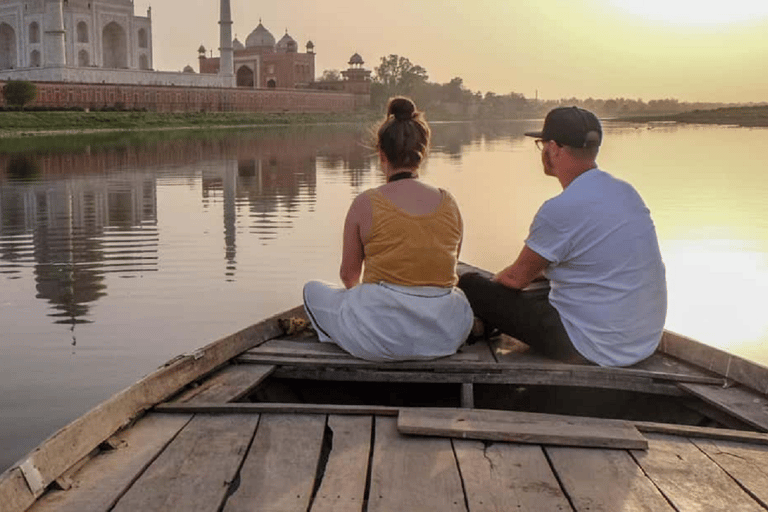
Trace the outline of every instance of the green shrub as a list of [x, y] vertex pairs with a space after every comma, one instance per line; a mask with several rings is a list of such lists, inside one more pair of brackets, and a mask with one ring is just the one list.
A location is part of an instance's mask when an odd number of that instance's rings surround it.
[[27, 104], [35, 100], [37, 93], [37, 88], [34, 83], [27, 81], [13, 80], [6, 83], [2, 90], [3, 95], [7, 104], [10, 106], [17, 106], [22, 108]]

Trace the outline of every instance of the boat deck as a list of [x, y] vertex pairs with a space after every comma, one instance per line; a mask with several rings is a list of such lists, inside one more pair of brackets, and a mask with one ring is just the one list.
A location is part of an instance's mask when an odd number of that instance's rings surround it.
[[[765, 395], [709, 368], [721, 362], [710, 354], [709, 365], [693, 366], [662, 351], [633, 368], [611, 369], [554, 362], [528, 353], [518, 341], [502, 336], [464, 347], [458, 354], [436, 361], [382, 364], [356, 360], [334, 345], [318, 343], [311, 333], [285, 334], [275, 317], [167, 365], [58, 433], [21, 464], [3, 475], [0, 498], [9, 512], [22, 511], [295, 511], [498, 511], [502, 510], [611, 511], [765, 510], [768, 506], [768, 433], [768, 416]], [[678, 406], [677, 416], [692, 419], [697, 425], [508, 409], [502, 397], [539, 389], [559, 389], [566, 398], [583, 391], [628, 394], [632, 405], [642, 396], [650, 410]], [[423, 385], [441, 407], [423, 407], [417, 387]], [[664, 339], [670, 353], [687, 342], [670, 335]], [[743, 365], [739, 380], [753, 380], [755, 372]], [[303, 316], [299, 308], [281, 318]], [[663, 418], [671, 411], [655, 410]], [[728, 364], [738, 369], [739, 359]], [[135, 418], [125, 426], [126, 415]]]

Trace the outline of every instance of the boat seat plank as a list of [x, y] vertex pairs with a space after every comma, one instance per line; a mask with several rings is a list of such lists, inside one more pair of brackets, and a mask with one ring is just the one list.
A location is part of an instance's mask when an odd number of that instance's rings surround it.
[[321, 482], [309, 512], [358, 512], [362, 509], [365, 491], [373, 422], [373, 416], [344, 416], [330, 415], [328, 419], [328, 428], [331, 432], [331, 449]]
[[742, 386], [734, 386], [726, 387], [686, 383], [677, 384], [682, 389], [700, 398], [711, 405], [724, 411], [763, 432], [768, 432], [768, 398]]
[[606, 448], [646, 449], [648, 445], [646, 440], [631, 423], [620, 420], [612, 420], [548, 414], [476, 409], [470, 410], [427, 408], [401, 409], [397, 423], [400, 433], [416, 435], [438, 436], [519, 443]]
[[696, 439], [692, 442], [711, 458], [765, 507], [768, 508], [768, 447], [751, 445], [745, 443], [724, 441], [718, 441], [710, 439]]
[[246, 354], [257, 356], [261, 355], [270, 356], [301, 357], [330, 358], [353, 358], [353, 356], [334, 343], [324, 343], [317, 341], [293, 341], [282, 339], [274, 339], [266, 342], [246, 352]]
[[229, 365], [203, 381], [200, 385], [191, 388], [185, 391], [176, 398], [173, 402], [186, 403], [195, 403], [199, 402], [212, 403], [224, 403], [237, 401], [248, 394], [267, 378], [274, 370], [276, 366], [262, 365]]
[[546, 447], [545, 449], [553, 468], [577, 511], [600, 510], [620, 512], [625, 511], [674, 512], [674, 510], [655, 486], [643, 473], [629, 453], [624, 450], [607, 450], [580, 448]]
[[240, 483], [235, 493], [228, 498], [223, 512], [243, 512], [257, 510], [261, 512], [306, 511], [309, 505], [321, 452], [325, 430], [326, 417], [322, 415], [294, 415], [264, 414], [259, 423], [253, 443], [240, 472]]
[[647, 434], [650, 448], [646, 451], [633, 451], [632, 454], [644, 472], [677, 510], [715, 511], [736, 510], [747, 512], [766, 511], [720, 467], [694, 444], [689, 439], [658, 434]]
[[72, 477], [72, 487], [67, 490], [50, 490], [31, 508], [29, 512], [102, 512], [110, 509], [132, 483], [190, 420], [192, 415], [153, 414], [148, 415], [129, 428], [116, 434], [111, 440], [114, 449], [100, 452], [77, 472]]
[[564, 495], [557, 480], [553, 474], [541, 447], [503, 443], [488, 443], [470, 440], [454, 440], [453, 444], [461, 472], [469, 508], [473, 512], [491, 512], [516, 510], [529, 511], [566, 511], [571, 509], [567, 499]]
[[206, 511], [219, 510], [236, 475], [260, 417], [253, 415], [238, 415], [218, 416], [196, 415], [189, 423], [118, 501], [112, 512], [126, 512], [162, 510]]
[[435, 438], [429, 439], [408, 437], [398, 434], [396, 418], [387, 417], [375, 417], [375, 442], [371, 472], [371, 480], [368, 507], [368, 512], [384, 512], [412, 510], [442, 512], [466, 510], [460, 475], [450, 440]]

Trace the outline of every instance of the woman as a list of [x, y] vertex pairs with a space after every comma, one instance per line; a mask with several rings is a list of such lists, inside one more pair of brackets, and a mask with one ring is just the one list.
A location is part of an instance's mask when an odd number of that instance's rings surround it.
[[473, 322], [473, 313], [463, 292], [455, 287], [457, 280], [456, 269], [463, 233], [462, 219], [456, 201], [447, 191], [422, 183], [418, 178], [418, 168], [427, 155], [430, 139], [429, 127], [410, 99], [399, 97], [389, 100], [386, 118], [378, 129], [376, 144], [382, 170], [388, 181], [357, 196], [350, 207], [345, 221], [340, 276], [346, 289], [317, 281], [308, 282], [304, 288], [304, 306], [321, 341], [334, 342], [356, 357], [374, 361], [429, 359], [452, 355], [469, 335]]

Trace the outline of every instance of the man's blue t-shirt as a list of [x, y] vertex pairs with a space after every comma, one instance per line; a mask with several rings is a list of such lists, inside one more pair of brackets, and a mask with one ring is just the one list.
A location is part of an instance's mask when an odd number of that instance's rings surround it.
[[544, 273], [551, 283], [550, 301], [560, 314], [564, 326], [576, 349], [589, 360], [604, 366], [624, 366], [633, 364], [651, 355], [660, 341], [666, 317], [667, 299], [665, 271], [654, 226], [648, 209], [633, 186], [595, 168], [580, 175], [557, 196], [545, 202], [535, 216], [525, 243], [530, 249], [551, 262]]

